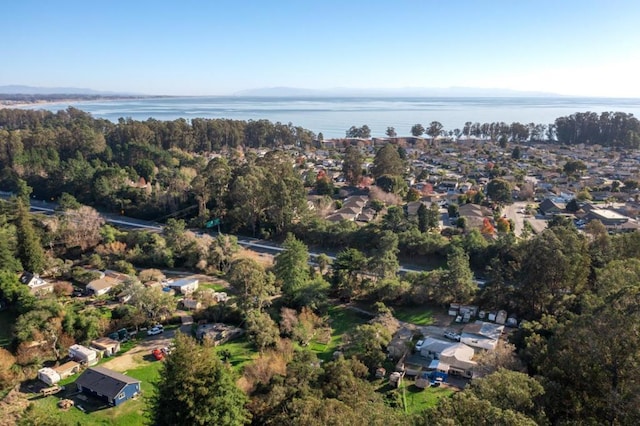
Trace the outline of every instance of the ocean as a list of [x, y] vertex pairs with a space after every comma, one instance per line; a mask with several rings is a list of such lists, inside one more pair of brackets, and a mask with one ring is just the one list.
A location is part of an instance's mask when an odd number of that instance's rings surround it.
[[346, 130], [353, 126], [369, 125], [373, 136], [384, 136], [388, 126], [394, 127], [399, 136], [409, 135], [412, 125], [419, 123], [426, 127], [433, 121], [440, 121], [446, 130], [462, 129], [465, 122], [514, 122], [544, 124], [552, 123], [556, 118], [578, 112], [592, 111], [596, 112], [611, 111], [631, 113], [640, 118], [640, 99], [614, 98], [533, 97], [529, 98], [510, 97], [494, 98], [483, 97], [419, 98], [361, 97], [221, 97], [178, 97], [56, 103], [28, 105], [24, 109], [46, 109], [55, 111], [72, 106], [90, 113], [97, 118], [104, 118], [115, 122], [120, 118], [171, 120], [179, 118], [223, 118], [241, 120], [253, 120], [266, 119], [274, 122], [289, 123], [309, 129], [316, 133], [322, 132], [325, 138], [344, 137]]

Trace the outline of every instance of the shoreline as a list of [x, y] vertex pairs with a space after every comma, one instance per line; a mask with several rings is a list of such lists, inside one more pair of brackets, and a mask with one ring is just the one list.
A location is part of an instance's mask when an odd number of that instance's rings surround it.
[[[168, 96], [136, 96], [132, 97], [124, 96], [115, 96], [113, 97], [74, 97], [54, 99], [38, 99], [31, 101], [4, 99], [0, 99], [0, 109], [22, 109], [28, 107], [44, 106], [53, 104], [90, 103], [110, 101], [136, 100], [160, 98], [164, 98]], [[66, 105], [63, 109], [67, 109], [65, 108], [71, 105]]]

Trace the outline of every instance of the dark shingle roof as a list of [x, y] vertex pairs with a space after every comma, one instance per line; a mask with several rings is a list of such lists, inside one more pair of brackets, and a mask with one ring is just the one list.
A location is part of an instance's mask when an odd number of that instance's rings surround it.
[[86, 369], [76, 381], [76, 384], [95, 392], [113, 399], [118, 395], [127, 384], [131, 384], [140, 383], [140, 381], [122, 374], [103, 367], [96, 366]]

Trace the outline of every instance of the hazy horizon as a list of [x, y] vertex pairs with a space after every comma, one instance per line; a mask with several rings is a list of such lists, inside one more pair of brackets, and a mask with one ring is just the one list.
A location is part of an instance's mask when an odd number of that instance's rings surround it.
[[518, 2], [499, 0], [488, 3], [464, 0], [458, 2], [357, 0], [346, 2], [335, 0], [311, 3], [283, 0], [276, 3], [251, 0], [177, 3], [165, 0], [127, 2], [116, 0], [107, 5], [76, 0], [59, 3], [28, 0], [0, 4], [1, 15], [9, 17], [0, 28], [5, 61], [0, 70], [0, 85], [22, 85], [48, 87], [85, 87], [100, 91], [176, 96], [228, 96], [240, 91], [274, 87], [288, 87], [321, 90], [340, 88], [352, 90], [465, 87], [554, 93], [561, 96], [639, 98], [640, 57], [635, 53], [640, 40], [640, 1], [622, 0], [609, 4], [596, 0]]

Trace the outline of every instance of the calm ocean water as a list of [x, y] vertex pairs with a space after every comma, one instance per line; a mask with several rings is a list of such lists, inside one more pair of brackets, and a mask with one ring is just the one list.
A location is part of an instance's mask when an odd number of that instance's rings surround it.
[[290, 123], [307, 128], [317, 133], [322, 132], [325, 138], [344, 137], [347, 128], [366, 124], [371, 128], [373, 136], [384, 136], [387, 126], [393, 126], [399, 135], [409, 135], [412, 124], [421, 123], [426, 127], [431, 121], [440, 121], [447, 130], [462, 128], [467, 121], [484, 123], [496, 121], [549, 124], [559, 117], [578, 112], [594, 111], [592, 112], [615, 111], [631, 113], [640, 118], [640, 99], [604, 98], [458, 98], [381, 98], [367, 97], [353, 98], [273, 97], [175, 97], [129, 100], [58, 103], [24, 107], [28, 109], [47, 109], [57, 111], [70, 105], [88, 112], [97, 118], [105, 118], [115, 122], [122, 117], [143, 120], [150, 118], [161, 120], [204, 118], [223, 118], [243, 120], [267, 119], [274, 122]]

